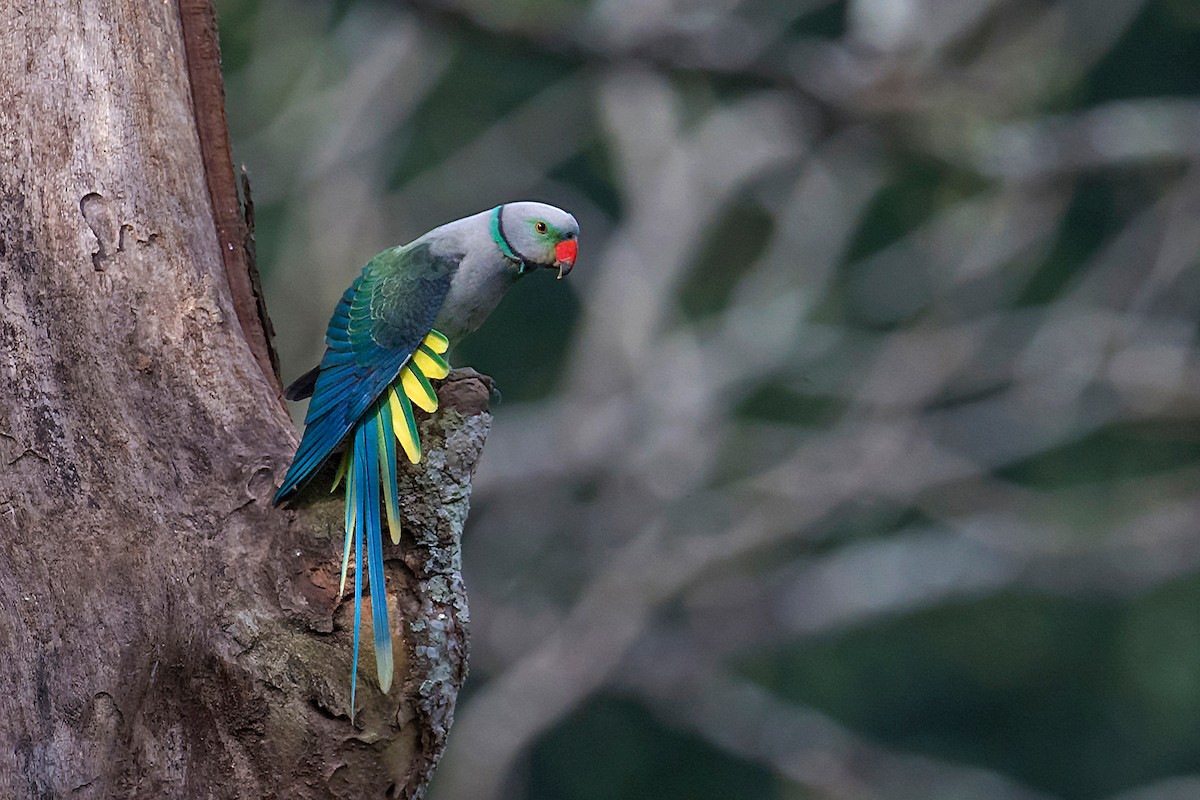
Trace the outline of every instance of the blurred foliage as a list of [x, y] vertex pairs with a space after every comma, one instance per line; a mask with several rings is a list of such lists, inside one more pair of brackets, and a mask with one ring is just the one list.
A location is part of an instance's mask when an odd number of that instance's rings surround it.
[[[454, 358], [495, 376], [503, 395], [476, 492], [466, 557], [473, 607], [473, 675], [433, 800], [645, 798], [1030, 798], [1162, 800], [1200, 795], [1200, 362], [1197, 358], [1200, 95], [1200, 10], [1191, 0], [915, 0], [684, 2], [529, 0], [520, 3], [218, 0], [234, 149], [254, 178], [260, 261], [287, 379], [317, 360], [328, 310], [370, 254], [448, 220], [527, 195], [571, 208], [582, 221], [580, 265], [568, 281], [526, 280]], [[737, 534], [761, 512], [772, 534]], [[723, 698], [768, 698], [761, 714]], [[714, 539], [733, 545], [726, 560], [703, 549]]]
[[1065, 798], [1104, 797], [1116, 787], [1134, 786], [1159, 776], [1200, 771], [1200, 678], [1194, 665], [1200, 657], [1200, 580], [1192, 576], [1127, 604], [1027, 595], [1004, 596], [929, 611], [780, 652], [747, 667], [748, 672], [789, 700], [812, 705], [879, 739], [902, 748], [987, 765]]
[[697, 798], [770, 797], [776, 792], [776, 781], [768, 770], [731, 757], [697, 737], [685, 735], [662, 724], [635, 703], [602, 696], [591, 702], [563, 722], [561, 732], [548, 738], [533, 752], [528, 769], [528, 796], [540, 798], [578, 798], [582, 800], [607, 800], [614, 797], [630, 798], [677, 797]]

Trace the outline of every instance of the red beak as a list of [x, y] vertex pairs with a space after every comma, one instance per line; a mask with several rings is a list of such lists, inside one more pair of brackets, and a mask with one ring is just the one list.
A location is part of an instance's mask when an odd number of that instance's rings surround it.
[[563, 277], [571, 271], [577, 256], [578, 246], [576, 239], [565, 239], [557, 244], [555, 248], [555, 256], [556, 260], [555, 264], [559, 269], [559, 278]]

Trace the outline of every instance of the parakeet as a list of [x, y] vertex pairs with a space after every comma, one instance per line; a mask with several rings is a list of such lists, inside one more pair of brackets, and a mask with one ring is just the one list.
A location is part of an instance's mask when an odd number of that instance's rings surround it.
[[347, 444], [332, 488], [345, 481], [345, 536], [341, 573], [341, 592], [345, 587], [352, 537], [355, 562], [354, 635], [350, 716], [354, 716], [363, 584], [362, 562], [365, 545], [378, 680], [383, 693], [389, 691], [394, 672], [383, 567], [381, 506], [394, 544], [400, 537], [397, 484], [397, 440], [410, 463], [420, 462], [421, 450], [412, 404], [433, 413], [439, 400], [429, 381], [446, 377], [450, 368], [444, 356], [449, 346], [479, 327], [516, 280], [539, 267], [557, 270], [560, 278], [571, 272], [577, 255], [578, 223], [572, 215], [556, 207], [536, 202], [513, 202], [440, 226], [406, 245], [386, 250], [370, 260], [337, 304], [325, 334], [326, 352], [319, 365], [296, 380], [284, 393], [289, 400], [310, 398], [302, 441], [273, 502], [281, 505], [312, 477], [343, 442]]

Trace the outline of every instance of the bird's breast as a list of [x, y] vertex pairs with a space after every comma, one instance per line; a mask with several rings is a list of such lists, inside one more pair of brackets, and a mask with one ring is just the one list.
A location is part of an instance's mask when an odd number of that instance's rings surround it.
[[455, 342], [479, 328], [496, 307], [516, 278], [516, 268], [505, 258], [475, 258], [467, 255], [454, 275], [445, 301], [434, 327]]

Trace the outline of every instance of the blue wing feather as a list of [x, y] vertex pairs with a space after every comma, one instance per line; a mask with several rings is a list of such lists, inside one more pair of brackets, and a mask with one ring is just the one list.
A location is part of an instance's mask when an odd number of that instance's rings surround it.
[[305, 432], [295, 457], [274, 500], [279, 505], [315, 474], [395, 379], [430, 330], [445, 299], [459, 257], [432, 254], [428, 245], [418, 244], [386, 251], [373, 258], [339, 301], [326, 331], [326, 353], [322, 360], [305, 421]]

